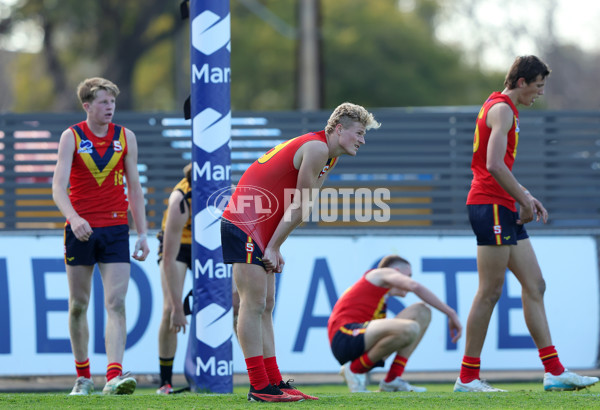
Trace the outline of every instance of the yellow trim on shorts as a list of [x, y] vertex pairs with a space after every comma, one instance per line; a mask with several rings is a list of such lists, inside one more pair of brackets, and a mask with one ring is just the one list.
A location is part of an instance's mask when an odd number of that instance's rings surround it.
[[[498, 205], [497, 204], [493, 204], [493, 209], [494, 225], [496, 226], [500, 226], [499, 211]], [[495, 234], [496, 242], [497, 245], [502, 245], [502, 240], [501, 233], [499, 234]]]

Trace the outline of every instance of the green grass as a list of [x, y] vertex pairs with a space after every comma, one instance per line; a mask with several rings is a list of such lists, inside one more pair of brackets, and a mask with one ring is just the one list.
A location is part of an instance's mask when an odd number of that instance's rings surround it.
[[[246, 399], [247, 387], [235, 386], [233, 394], [203, 394], [185, 393], [168, 396], [157, 396], [154, 389], [138, 389], [132, 396], [104, 396], [98, 393], [85, 397], [72, 397], [67, 395], [68, 391], [48, 393], [0, 393], [0, 408], [25, 408], [130, 409], [170, 409], [174, 408], [193, 409], [233, 409], [253, 407], [262, 408], [277, 406], [293, 406], [301, 408], [319, 408], [404, 409], [429, 409], [433, 408], [454, 409], [474, 409], [484, 408], [507, 409], [567, 409], [600, 408], [600, 387], [594, 387], [576, 392], [544, 392], [541, 383], [522, 383], [508, 384], [498, 383], [493, 386], [508, 390], [508, 393], [452, 393], [452, 384], [421, 384], [429, 389], [424, 393], [392, 393], [350, 394], [345, 385], [325, 385], [301, 386], [304, 392], [318, 396], [321, 400], [282, 404], [266, 403], [248, 403]], [[373, 385], [368, 388], [375, 391], [377, 387]]]

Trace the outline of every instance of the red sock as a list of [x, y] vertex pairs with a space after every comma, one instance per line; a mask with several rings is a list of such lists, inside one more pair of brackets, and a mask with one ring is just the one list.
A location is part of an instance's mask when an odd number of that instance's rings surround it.
[[107, 367], [107, 372], [106, 377], [108, 382], [109, 381], [115, 377], [118, 376], [122, 375], [122, 366], [120, 363], [114, 362], [113, 363], [109, 363]]
[[282, 380], [282, 377], [279, 370], [275, 356], [267, 358], [264, 358], [264, 364], [265, 368], [269, 381], [269, 383], [278, 386]]
[[265, 367], [263, 357], [262, 355], [245, 359], [246, 364], [248, 372], [249, 380], [252, 387], [257, 390], [261, 390], [269, 385], [269, 379]]
[[558, 357], [558, 353], [553, 345], [539, 349], [539, 356], [542, 361], [544, 368], [546, 373], [550, 373], [556, 376], [562, 374], [565, 370]]
[[353, 361], [350, 366], [350, 370], [354, 373], [366, 373], [373, 368], [374, 364], [368, 357], [367, 353], [364, 353], [363, 355]]
[[80, 377], [91, 378], [90, 369], [90, 363], [89, 358], [82, 362], [78, 362], [75, 360], [76, 369], [77, 373], [77, 377]]
[[384, 381], [389, 383], [398, 377], [401, 377], [404, 371], [408, 358], [406, 358], [397, 354], [388, 372]]
[[480, 357], [471, 357], [464, 355], [462, 363], [460, 373], [460, 380], [464, 383], [468, 383], [472, 381], [480, 378], [479, 372], [480, 372]]

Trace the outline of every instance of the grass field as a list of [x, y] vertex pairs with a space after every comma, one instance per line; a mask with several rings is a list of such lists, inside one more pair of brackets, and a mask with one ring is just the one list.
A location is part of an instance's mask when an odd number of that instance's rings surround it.
[[[508, 409], [567, 409], [600, 408], [600, 386], [596, 386], [576, 392], [544, 392], [541, 383], [524, 383], [512, 384], [498, 383], [493, 386], [508, 390], [508, 393], [452, 393], [452, 384], [421, 384], [429, 389], [424, 393], [349, 393], [345, 385], [326, 385], [302, 386], [303, 392], [318, 396], [320, 400], [295, 403], [248, 403], [246, 397], [247, 387], [234, 387], [234, 394], [203, 394], [185, 393], [168, 396], [157, 396], [154, 389], [138, 389], [132, 396], [104, 396], [98, 393], [84, 397], [68, 397], [68, 391], [48, 393], [0, 393], [0, 408], [57, 408], [130, 409], [166, 409], [179, 408], [184, 409], [223, 408], [228, 409], [246, 408], [250, 406], [261, 408], [276, 406], [293, 406], [301, 408], [324, 408], [401, 409], [405, 408], [429, 409], [433, 408], [448, 409], [483, 408]], [[368, 388], [374, 391], [378, 388], [374, 385]]]

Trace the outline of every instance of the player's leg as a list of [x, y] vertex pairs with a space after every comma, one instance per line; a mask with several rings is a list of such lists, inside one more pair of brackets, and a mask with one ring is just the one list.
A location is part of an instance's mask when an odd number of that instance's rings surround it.
[[417, 322], [419, 325], [419, 333], [413, 342], [397, 351], [400, 355], [407, 358], [411, 355], [422, 339], [431, 321], [431, 310], [424, 302], [418, 302], [407, 307], [395, 316], [397, 317], [395, 318], [411, 320]]
[[505, 274], [507, 267], [510, 254], [510, 246], [500, 246], [491, 245], [487, 246], [478, 246], [477, 251], [477, 261], [479, 285], [470, 310], [467, 322], [466, 335], [465, 356], [480, 357], [481, 352], [485, 339], [493, 310], [499, 299], [501, 294], [505, 278]]
[[275, 351], [274, 330], [273, 325], [273, 312], [275, 304], [275, 274], [271, 273], [265, 275], [266, 283], [265, 307], [261, 318], [263, 345], [263, 356], [266, 358], [275, 356], [276, 352]]
[[518, 240], [518, 245], [513, 247], [509, 263], [509, 268], [515, 275], [521, 284], [522, 288], [522, 298], [525, 320], [531, 335], [538, 349], [545, 370], [544, 379], [544, 390], [551, 391], [578, 390], [593, 385], [600, 380], [596, 377], [580, 376], [565, 369], [559, 359], [558, 354], [552, 342], [543, 299], [546, 287], [535, 253], [529, 239]]
[[402, 349], [410, 345], [415, 342], [421, 332], [420, 326], [416, 321], [398, 318], [388, 319], [374, 320], [368, 323], [365, 333], [365, 350], [369, 360], [374, 364], [381, 360], [385, 360], [389, 355]]
[[479, 285], [467, 320], [465, 352], [460, 373], [454, 387], [454, 392], [504, 392], [504, 390], [494, 388], [480, 380], [479, 373], [481, 352], [486, 336], [492, 312], [502, 292], [511, 246], [486, 245], [477, 247], [477, 258]]
[[65, 225], [65, 254], [66, 270], [69, 289], [69, 303], [68, 322], [72, 351], [74, 356], [77, 378], [70, 395], [87, 395], [94, 391], [93, 381], [91, 377], [90, 364], [88, 355], [89, 331], [87, 317], [87, 311], [89, 304], [93, 271], [96, 261], [94, 257], [94, 237], [85, 242], [78, 241], [71, 229], [70, 225]]
[[88, 358], [89, 331], [87, 317], [87, 311], [89, 303], [93, 270], [94, 266], [81, 265], [73, 266], [66, 265], [66, 269], [69, 288], [69, 309], [68, 313], [69, 321], [69, 328], [72, 349], [76, 362], [85, 362]]
[[[274, 296], [274, 275], [267, 275], [262, 262], [262, 252], [252, 239], [238, 227], [229, 221], [222, 219], [221, 224], [221, 239], [224, 263], [232, 264], [233, 277], [239, 297], [239, 311], [237, 325], [237, 335], [246, 363], [250, 385], [250, 389], [247, 397], [249, 401], [265, 401], [269, 402], [300, 401], [303, 397], [290, 395], [281, 391], [278, 387], [270, 384], [264, 362], [263, 325], [263, 316], [267, 308], [267, 300], [269, 292]], [[274, 350], [274, 342], [266, 341], [273, 346], [266, 351]], [[272, 288], [268, 285], [273, 279]]]
[[265, 271], [261, 266], [251, 264], [233, 263], [233, 274], [240, 298], [240, 305], [238, 321], [238, 338], [245, 358], [259, 356], [263, 356], [264, 349], [262, 320], [266, 306], [267, 284], [267, 275]]
[[126, 341], [126, 323], [125, 302], [130, 276], [130, 267], [129, 263], [100, 263], [99, 268], [101, 273], [104, 290], [104, 301], [107, 314], [107, 320], [105, 334], [105, 341], [107, 357], [109, 363], [115, 362], [122, 363]]
[[107, 315], [107, 320], [105, 332], [105, 345], [108, 363], [107, 370], [107, 382], [103, 390], [103, 394], [132, 394], [137, 384], [136, 380], [127, 373], [123, 374], [122, 367], [124, 353], [126, 342], [126, 321], [125, 302], [130, 276], [130, 263], [99, 263], [104, 289], [104, 302]]
[[166, 277], [163, 265], [163, 259], [159, 264], [161, 276], [161, 285], [163, 297], [163, 308], [161, 321], [159, 326], [158, 339], [158, 350], [161, 382], [157, 393], [162, 394], [168, 394], [172, 393], [172, 374], [173, 362], [177, 347], [177, 338], [178, 334], [170, 329], [171, 319], [171, 314], [174, 308], [171, 303], [168, 288], [167, 280], [170, 280], [170, 285], [180, 296], [183, 292], [183, 287], [188, 267], [186, 263], [179, 261], [175, 261], [175, 276], [170, 278]]
[[303, 399], [299, 396], [293, 396], [283, 392], [276, 386], [269, 383], [269, 379], [265, 368], [264, 355], [274, 352], [274, 348], [272, 324], [262, 324], [267, 308], [267, 296], [271, 291], [274, 295], [274, 274], [267, 275], [265, 270], [262, 266], [244, 263], [233, 263], [233, 274], [240, 299], [237, 333], [239, 342], [246, 362], [251, 387], [248, 396], [248, 401], [298, 401]]
[[314, 400], [318, 400], [317, 397], [308, 395], [303, 393], [290, 383], [294, 380], [283, 381], [276, 359], [276, 354], [273, 321], [273, 312], [275, 305], [275, 275], [272, 273], [266, 275], [267, 288], [265, 309], [262, 316], [263, 338], [263, 355], [265, 367], [270, 384], [277, 386], [283, 392], [293, 396], [299, 396], [305, 399]]
[[522, 296], [523, 310], [526, 324], [533, 339], [538, 349], [552, 344], [550, 332], [546, 315], [544, 303], [544, 296], [546, 285], [533, 248], [529, 239], [518, 240], [518, 245], [512, 247], [508, 267], [519, 281], [522, 288]]
[[402, 379], [402, 377], [405, 367], [409, 358], [422, 339], [431, 321], [431, 310], [424, 302], [419, 302], [409, 306], [396, 315], [396, 318], [402, 319], [413, 320], [419, 324], [419, 333], [413, 342], [397, 351], [394, 359], [385, 377], [380, 383], [380, 391], [405, 391], [424, 392], [427, 388], [414, 386]]
[[467, 321], [465, 351], [461, 366], [460, 374], [454, 386], [454, 392], [495, 392], [504, 391], [492, 387], [480, 380], [480, 356], [487, 333], [492, 312], [501, 295], [511, 248], [518, 241], [515, 228], [516, 220], [513, 212], [507, 208], [494, 204], [486, 205], [468, 205], [469, 218], [473, 231], [477, 238], [477, 264], [479, 285], [471, 307]]
[[72, 350], [74, 355], [77, 374], [77, 378], [70, 395], [87, 395], [94, 391], [94, 387], [90, 372], [90, 364], [88, 356], [89, 330], [87, 316], [91, 287], [91, 282], [93, 275], [93, 266], [82, 265], [72, 266], [67, 265], [66, 268], [69, 287], [69, 313], [68, 311], [70, 339]]
[[239, 295], [235, 281], [232, 281], [232, 298], [233, 320], [233, 328], [236, 336], [237, 338], [237, 327], [239, 315], [240, 298]]

